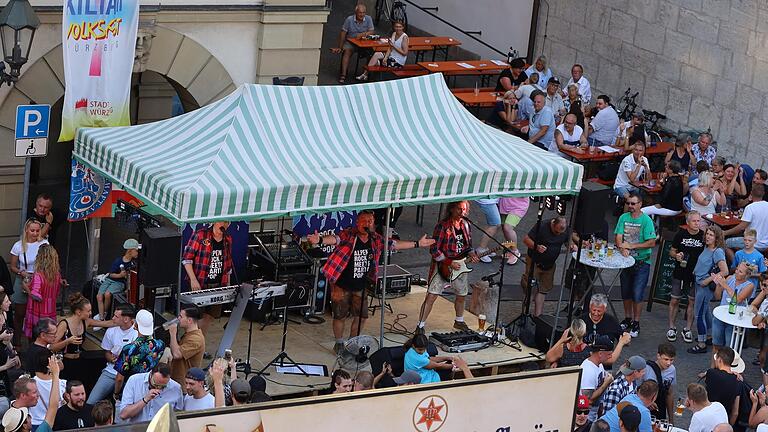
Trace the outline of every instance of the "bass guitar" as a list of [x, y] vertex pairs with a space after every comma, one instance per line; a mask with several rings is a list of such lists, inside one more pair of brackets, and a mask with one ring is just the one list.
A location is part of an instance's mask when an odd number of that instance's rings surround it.
[[[437, 268], [439, 273], [442, 278], [450, 282], [452, 282], [460, 276], [466, 273], [470, 273], [474, 270], [466, 265], [466, 259], [470, 251], [466, 251], [459, 255], [459, 257], [452, 259], [446, 259], [441, 262], [437, 263]], [[505, 242], [500, 246], [488, 250], [480, 254], [477, 254], [478, 258], [492, 254], [504, 249], [504, 248], [515, 249], [516, 247], [516, 242]], [[460, 267], [457, 269], [452, 268], [452, 263], [459, 263]]]

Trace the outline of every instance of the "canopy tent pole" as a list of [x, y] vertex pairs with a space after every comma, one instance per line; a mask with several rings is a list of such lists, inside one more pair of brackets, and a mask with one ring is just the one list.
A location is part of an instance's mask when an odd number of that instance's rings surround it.
[[[390, 206], [386, 208], [384, 235], [385, 239], [384, 246], [384, 256], [382, 286], [380, 300], [380, 331], [379, 348], [384, 348], [384, 329], [386, 297], [387, 281], [387, 268], [389, 261], [390, 222], [392, 207]], [[374, 282], [374, 293], [376, 293], [376, 285], [378, 282], [378, 277]]]

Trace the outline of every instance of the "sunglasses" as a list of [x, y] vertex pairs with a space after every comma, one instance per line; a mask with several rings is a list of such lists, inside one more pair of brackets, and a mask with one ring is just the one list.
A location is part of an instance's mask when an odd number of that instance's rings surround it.
[[641, 203], [637, 202], [633, 202], [627, 201], [626, 204], [629, 205], [638, 205]]
[[586, 410], [577, 410], [576, 413], [578, 415], [587, 415], [589, 414], [589, 410], [588, 409]]

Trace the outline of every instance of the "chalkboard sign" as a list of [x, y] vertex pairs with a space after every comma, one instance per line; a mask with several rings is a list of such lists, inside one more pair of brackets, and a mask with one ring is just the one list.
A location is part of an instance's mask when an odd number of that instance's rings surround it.
[[[673, 273], [675, 266], [675, 260], [670, 256], [669, 252], [672, 246], [672, 241], [663, 240], [655, 263], [651, 286], [651, 292], [648, 300], [647, 311], [651, 311], [653, 303], [669, 304], [672, 285]], [[687, 298], [681, 300], [680, 305], [684, 307], [687, 306]]]

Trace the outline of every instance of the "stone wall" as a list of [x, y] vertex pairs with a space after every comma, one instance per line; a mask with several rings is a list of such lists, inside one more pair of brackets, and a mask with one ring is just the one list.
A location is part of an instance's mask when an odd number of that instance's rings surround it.
[[768, 126], [768, 0], [596, 0], [589, 2], [570, 0], [542, 0], [536, 42], [537, 52], [548, 55], [554, 74], [567, 79], [570, 75], [570, 67], [575, 61], [584, 65], [585, 74], [592, 84], [594, 96], [603, 93], [615, 98], [620, 97], [628, 87], [640, 92], [638, 103], [644, 108], [658, 111], [669, 116], [662, 126], [674, 131], [691, 129], [704, 130], [711, 128], [721, 154], [755, 166], [768, 167], [768, 147], [765, 143]]

